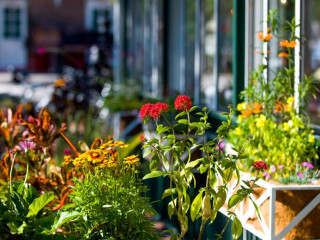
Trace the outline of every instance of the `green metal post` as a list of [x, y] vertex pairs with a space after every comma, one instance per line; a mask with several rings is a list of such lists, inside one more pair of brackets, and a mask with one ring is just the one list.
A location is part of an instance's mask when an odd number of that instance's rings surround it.
[[234, 108], [239, 102], [239, 93], [244, 89], [244, 85], [245, 79], [244, 80], [245, 72], [245, 0], [233, 0], [233, 76], [234, 80], [233, 93], [233, 104]]

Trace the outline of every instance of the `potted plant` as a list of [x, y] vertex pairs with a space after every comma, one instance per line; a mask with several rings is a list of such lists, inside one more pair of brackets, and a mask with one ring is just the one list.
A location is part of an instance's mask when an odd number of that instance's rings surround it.
[[[240, 95], [244, 102], [238, 104], [237, 109], [239, 113], [236, 128], [229, 133], [229, 142], [233, 145], [241, 145], [250, 135], [252, 139], [244, 151], [249, 157], [241, 162], [241, 169], [249, 172], [253, 170], [252, 163], [256, 161], [264, 161], [269, 165], [269, 169], [259, 174], [267, 180], [271, 179], [280, 183], [271, 184], [264, 181], [259, 181], [261, 188], [260, 193], [256, 192], [256, 197], [260, 207], [264, 220], [253, 232], [259, 229], [260, 233], [255, 233], [262, 238], [271, 237], [275, 239], [286, 237], [292, 239], [297, 238], [301, 239], [320, 238], [320, 232], [308, 221], [312, 221], [312, 214], [320, 213], [316, 206], [320, 201], [316, 189], [320, 190], [320, 186], [277, 186], [281, 184], [308, 184], [316, 182], [319, 177], [319, 173], [313, 165], [313, 160], [318, 159], [317, 148], [313, 134], [313, 130], [309, 123], [308, 117], [304, 111], [309, 96], [314, 94], [316, 90], [312, 78], [305, 75], [304, 82], [295, 83], [295, 73], [294, 50], [302, 40], [295, 36], [295, 30], [298, 26], [294, 20], [285, 23], [285, 26], [279, 27], [275, 13], [271, 11], [268, 21], [270, 28], [267, 29], [267, 36], [262, 32], [256, 36], [267, 45], [275, 38], [279, 41], [279, 48], [278, 57], [283, 59], [284, 66], [275, 73], [273, 79], [267, 80], [265, 72], [268, 65], [262, 64], [252, 71], [247, 88]], [[254, 221], [247, 216], [254, 217], [248, 213], [242, 220], [246, 223]], [[260, 54], [268, 61], [268, 56], [272, 52], [268, 51]], [[313, 208], [313, 213], [304, 218]], [[287, 218], [282, 211], [288, 211]], [[312, 200], [316, 200], [313, 204], [308, 205]], [[257, 224], [259, 219], [255, 218]]]

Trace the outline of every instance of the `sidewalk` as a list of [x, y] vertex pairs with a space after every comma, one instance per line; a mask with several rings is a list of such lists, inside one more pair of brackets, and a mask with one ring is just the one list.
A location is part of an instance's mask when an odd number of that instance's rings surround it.
[[38, 102], [43, 99], [51, 96], [54, 90], [53, 83], [55, 80], [59, 78], [59, 74], [45, 73], [33, 73], [28, 75], [25, 82], [21, 83], [16, 83], [12, 81], [12, 73], [0, 73], [0, 98], [2, 95], [6, 95], [10, 97], [16, 97], [22, 100], [26, 101]]

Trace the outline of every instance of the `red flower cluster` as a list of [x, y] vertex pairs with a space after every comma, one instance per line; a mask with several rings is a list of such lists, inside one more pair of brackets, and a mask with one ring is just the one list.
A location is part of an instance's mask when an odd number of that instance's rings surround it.
[[147, 139], [146, 139], [144, 134], [142, 134], [139, 136], [139, 140], [143, 142], [147, 141]]
[[190, 98], [190, 97], [183, 95], [178, 95], [174, 103], [175, 107], [176, 110], [181, 109], [182, 111], [186, 111], [190, 109], [192, 106], [192, 102]]
[[253, 163], [253, 167], [257, 170], [259, 171], [268, 170], [268, 164], [267, 166], [266, 162], [262, 161], [257, 161]]
[[167, 112], [168, 110], [168, 104], [159, 102], [155, 104], [146, 103], [148, 104], [143, 105], [140, 111], [140, 117], [143, 119], [148, 116], [152, 117], [155, 119], [159, 118], [161, 113], [163, 112]]

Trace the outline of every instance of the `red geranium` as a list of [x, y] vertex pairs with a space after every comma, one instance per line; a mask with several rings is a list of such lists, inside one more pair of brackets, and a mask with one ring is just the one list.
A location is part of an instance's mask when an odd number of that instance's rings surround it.
[[253, 167], [257, 170], [259, 171], [268, 170], [268, 164], [267, 166], [266, 162], [262, 161], [257, 161], [253, 163]]
[[143, 120], [146, 116], [150, 116], [150, 112], [153, 106], [153, 104], [148, 103], [144, 105], [141, 107], [140, 114], [140, 116]]
[[159, 118], [161, 113], [163, 112], [167, 112], [168, 110], [168, 105], [164, 103], [159, 102], [155, 104], [154, 104], [151, 109], [150, 112], [150, 116], [154, 118], [155, 119]]
[[178, 95], [174, 103], [175, 104], [175, 108], [176, 110], [181, 109], [183, 111], [189, 110], [192, 106], [192, 102], [190, 98], [190, 97], [183, 95]]
[[148, 140], [146, 139], [144, 134], [142, 134], [139, 136], [139, 140], [144, 142]]

